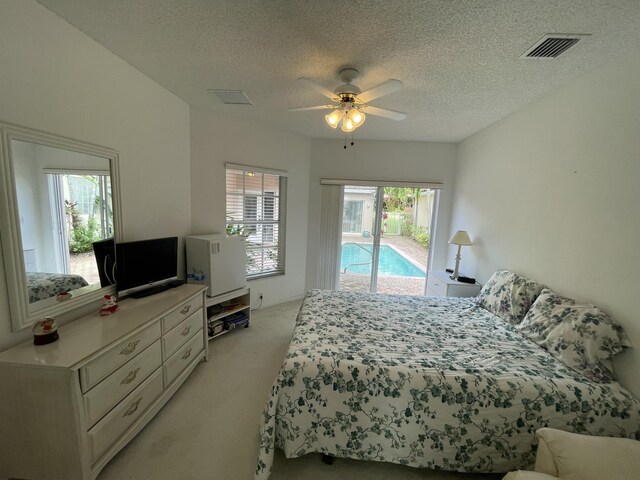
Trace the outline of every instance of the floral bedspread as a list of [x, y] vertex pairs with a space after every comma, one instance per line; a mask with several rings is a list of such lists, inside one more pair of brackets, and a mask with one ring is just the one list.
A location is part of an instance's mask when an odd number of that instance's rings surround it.
[[569, 369], [506, 322], [474, 304], [473, 299], [399, 296], [311, 290], [303, 302], [287, 354], [263, 412], [256, 480], [269, 478], [275, 447], [281, 448], [289, 459], [314, 451], [354, 459], [391, 462], [418, 467], [471, 472], [503, 472], [513, 469], [531, 467], [535, 459], [535, 431], [542, 426], [589, 434], [640, 438], [640, 403], [617, 383], [596, 384]]
[[33, 303], [42, 300], [58, 295], [59, 293], [77, 289], [88, 285], [88, 283], [81, 275], [35, 272], [27, 272], [27, 285], [29, 296], [29, 303]]

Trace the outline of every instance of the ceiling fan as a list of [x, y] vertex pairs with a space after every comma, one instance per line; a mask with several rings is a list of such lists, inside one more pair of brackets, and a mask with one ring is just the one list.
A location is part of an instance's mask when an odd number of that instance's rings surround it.
[[334, 110], [324, 117], [328, 125], [335, 129], [340, 125], [342, 131], [347, 133], [352, 132], [364, 123], [366, 117], [365, 113], [398, 121], [406, 118], [406, 113], [376, 107], [368, 104], [368, 102], [397, 91], [402, 88], [402, 82], [395, 79], [388, 80], [363, 92], [354, 83], [359, 76], [359, 72], [352, 68], [345, 68], [339, 72], [339, 76], [343, 83], [336, 88], [333, 92], [312, 80], [307, 78], [301, 78], [297, 80], [316, 90], [334, 102], [333, 104], [291, 108], [289, 112], [329, 109]]

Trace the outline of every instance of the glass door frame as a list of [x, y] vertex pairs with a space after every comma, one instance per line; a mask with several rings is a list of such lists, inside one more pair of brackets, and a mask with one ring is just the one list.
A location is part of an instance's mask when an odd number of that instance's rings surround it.
[[[357, 187], [366, 187], [374, 191], [373, 206], [373, 212], [371, 220], [371, 244], [371, 269], [369, 274], [368, 289], [358, 290], [376, 294], [378, 289], [380, 253], [383, 232], [385, 187], [419, 188], [433, 191], [434, 195], [433, 203], [431, 208], [429, 226], [429, 233], [431, 240], [431, 244], [427, 252], [423, 285], [421, 295], [426, 295], [429, 271], [432, 261], [434, 239], [437, 228], [437, 214], [440, 197], [440, 185], [418, 185], [414, 184], [408, 185], [398, 182], [389, 181], [382, 184], [374, 181], [370, 183], [362, 181], [351, 183], [346, 181], [342, 184], [345, 188], [350, 186]], [[344, 213], [345, 197], [345, 191], [343, 187], [340, 204], [341, 218]], [[340, 259], [342, 248], [338, 248], [338, 270], [342, 269]], [[344, 232], [343, 227], [344, 223], [341, 219], [340, 235], [342, 239]], [[337, 277], [340, 284], [339, 273]], [[341, 284], [338, 288], [343, 289]], [[366, 228], [363, 224], [361, 228]]]

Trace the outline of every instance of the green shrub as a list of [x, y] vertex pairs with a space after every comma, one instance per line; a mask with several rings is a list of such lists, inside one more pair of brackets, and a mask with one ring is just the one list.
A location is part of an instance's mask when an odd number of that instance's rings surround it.
[[70, 252], [75, 254], [84, 253], [91, 250], [93, 242], [97, 241], [101, 239], [99, 233], [100, 226], [95, 217], [90, 217], [86, 226], [81, 220], [75, 223], [72, 229], [69, 247]]
[[411, 221], [404, 218], [401, 224], [401, 231], [400, 235], [403, 236], [411, 237], [412, 235], [412, 229], [413, 225]]
[[429, 248], [430, 241], [430, 237], [429, 233], [426, 228], [421, 226], [411, 225], [411, 237], [419, 244], [425, 248]]
[[430, 236], [428, 231], [426, 227], [415, 225], [406, 219], [401, 225], [401, 235], [404, 236], [410, 237], [420, 245], [428, 249], [430, 244]]

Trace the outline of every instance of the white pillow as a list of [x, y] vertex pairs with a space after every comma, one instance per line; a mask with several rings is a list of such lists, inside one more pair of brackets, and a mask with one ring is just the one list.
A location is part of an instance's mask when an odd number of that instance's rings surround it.
[[502, 480], [559, 480], [558, 477], [553, 476], [538, 472], [520, 470], [516, 471], [510, 472], [504, 476]]
[[[542, 428], [535, 432], [540, 444], [536, 461], [536, 470], [550, 475], [554, 475], [563, 480], [627, 480], [640, 478], [640, 441], [624, 438], [605, 437], [576, 434], [550, 428]], [[540, 451], [545, 451], [550, 457], [556, 469], [550, 468], [550, 459], [542, 456]]]

